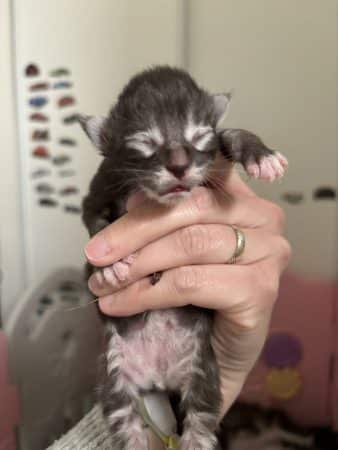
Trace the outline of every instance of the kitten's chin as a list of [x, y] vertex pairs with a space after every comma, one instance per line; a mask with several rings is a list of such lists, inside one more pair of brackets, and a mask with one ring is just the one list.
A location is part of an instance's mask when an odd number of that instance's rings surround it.
[[178, 202], [186, 198], [190, 195], [191, 191], [187, 191], [189, 190], [185, 191], [169, 193], [164, 195], [158, 196], [158, 202], [162, 203], [163, 204], [173, 204]]
[[167, 205], [174, 204], [186, 198], [190, 195], [191, 191], [189, 190], [185, 190], [174, 192], [170, 192], [163, 194], [156, 193], [156, 192], [144, 187], [143, 190], [147, 196], [147, 197], [156, 201], [159, 203]]

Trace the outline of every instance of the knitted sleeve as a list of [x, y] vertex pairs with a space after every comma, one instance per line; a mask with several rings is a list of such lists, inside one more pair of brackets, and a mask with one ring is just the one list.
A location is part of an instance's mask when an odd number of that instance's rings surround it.
[[100, 406], [96, 405], [78, 424], [59, 440], [53, 443], [47, 450], [113, 450], [112, 447], [109, 432], [105, 423]]
[[[65, 435], [51, 445], [47, 450], [114, 450], [111, 443], [110, 434], [104, 419], [100, 405], [96, 405], [80, 422]], [[152, 433], [148, 432], [149, 450], [164, 450], [162, 444]]]

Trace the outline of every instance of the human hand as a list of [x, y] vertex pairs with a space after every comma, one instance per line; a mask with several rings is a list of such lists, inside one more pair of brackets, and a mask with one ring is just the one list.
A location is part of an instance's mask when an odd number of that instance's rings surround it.
[[[137, 256], [119, 265], [116, 273], [106, 268], [104, 274], [113, 276], [104, 277], [94, 274], [89, 281], [89, 287], [99, 299], [99, 306], [103, 313], [114, 316], [132, 315], [146, 310], [181, 306], [191, 304], [216, 310], [213, 337], [213, 345], [220, 369], [223, 400], [222, 416], [237, 397], [247, 376], [261, 351], [267, 332], [274, 302], [277, 296], [280, 276], [288, 261], [290, 254], [289, 245], [281, 235], [283, 228], [283, 213], [277, 206], [256, 196], [240, 179], [235, 172], [231, 172], [224, 183], [224, 192], [212, 191], [205, 188], [195, 188], [187, 199], [169, 207], [146, 200], [92, 238], [86, 248], [86, 254], [89, 262], [98, 267], [106, 267], [132, 254]], [[235, 235], [230, 225], [238, 226], [246, 236], [246, 249], [236, 265], [225, 264], [233, 254], [235, 246]], [[148, 274], [163, 270], [161, 281], [153, 286], [149, 281]]]

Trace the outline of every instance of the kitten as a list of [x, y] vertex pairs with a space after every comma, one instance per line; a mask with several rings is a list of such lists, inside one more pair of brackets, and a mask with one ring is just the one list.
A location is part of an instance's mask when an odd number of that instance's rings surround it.
[[[231, 98], [230, 94], [212, 95], [199, 87], [187, 72], [178, 69], [159, 66], [138, 74], [126, 85], [107, 117], [80, 116], [80, 121], [87, 134], [105, 157], [91, 183], [89, 192], [83, 203], [83, 220], [91, 236], [125, 213], [128, 196], [135, 191], [142, 191], [149, 197], [163, 203], [175, 202], [188, 195], [193, 187], [204, 184], [210, 175], [216, 156], [222, 153], [226, 161], [241, 163], [250, 175], [271, 181], [283, 175], [287, 162], [283, 156], [267, 148], [257, 136], [242, 129], [220, 129], [219, 125], [227, 111]], [[218, 369], [210, 340], [213, 312], [191, 306], [149, 312], [125, 318], [106, 318], [107, 330], [107, 346], [105, 354], [105, 379], [101, 390], [104, 412], [111, 430], [114, 450], [147, 450], [147, 443], [142, 420], [137, 411], [136, 402], [140, 395], [150, 391], [166, 391], [180, 394], [180, 406], [184, 415], [183, 430], [180, 442], [180, 450], [214, 450], [218, 444], [215, 433], [221, 398]], [[96, 270], [97, 280], [105, 280], [117, 285], [132, 262], [131, 256], [107, 268]]]

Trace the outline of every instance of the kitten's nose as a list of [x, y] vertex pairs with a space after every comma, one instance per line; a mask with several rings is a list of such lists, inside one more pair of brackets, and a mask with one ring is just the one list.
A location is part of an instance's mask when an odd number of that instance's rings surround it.
[[183, 178], [187, 169], [188, 169], [189, 165], [187, 162], [186, 164], [174, 165], [167, 165], [166, 168], [169, 172], [173, 174], [176, 178]]
[[174, 148], [171, 148], [169, 152], [168, 158], [165, 165], [166, 169], [171, 173], [177, 178], [183, 178], [184, 175], [190, 164], [189, 156], [186, 150], [182, 147], [178, 147]]

